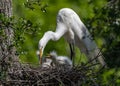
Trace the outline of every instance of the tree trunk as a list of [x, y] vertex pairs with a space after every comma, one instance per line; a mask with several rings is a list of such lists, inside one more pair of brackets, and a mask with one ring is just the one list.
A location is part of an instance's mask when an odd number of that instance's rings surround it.
[[0, 0], [0, 12], [5, 14], [7, 17], [11, 17], [12, 15], [12, 0]]
[[[3, 38], [3, 40], [2, 40], [0, 46], [1, 44], [0, 49], [0, 54], [3, 54], [1, 55], [0, 56], [1, 56], [5, 54], [6, 54], [3, 58], [5, 57], [5, 58], [10, 59], [6, 57], [10, 57], [11, 57], [11, 59], [15, 61], [18, 60], [15, 55], [15, 48], [13, 46], [13, 38], [14, 34], [12, 28], [8, 27], [10, 26], [5, 26], [4, 31], [4, 32], [6, 36], [5, 40], [3, 37], [1, 37], [0, 36], [1, 40]], [[7, 17], [11, 17], [12, 15], [12, 0], [0, 0], [0, 12], [2, 13]]]
[[[6, 75], [5, 79], [8, 77], [7, 74], [9, 70], [10, 72], [12, 68], [10, 68], [14, 65], [18, 66], [19, 65], [18, 61], [18, 57], [15, 55], [16, 51], [15, 47], [13, 45], [13, 38], [14, 34], [12, 29], [9, 25], [5, 25], [3, 28], [2, 25], [4, 25], [4, 20], [3, 22], [0, 18], [0, 71], [2, 71], [0, 75], [1, 76]], [[5, 16], [4, 18], [8, 18], [9, 19], [12, 15], [12, 0], [0, 0], [0, 15], [3, 15], [2, 17]], [[1, 19], [1, 16], [0, 17]]]

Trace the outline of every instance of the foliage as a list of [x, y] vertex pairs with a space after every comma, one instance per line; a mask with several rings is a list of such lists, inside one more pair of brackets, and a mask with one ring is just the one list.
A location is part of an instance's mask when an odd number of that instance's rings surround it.
[[[20, 18], [16, 20], [18, 21], [13, 23], [15, 24], [14, 25], [16, 26], [13, 27], [15, 35], [15, 39], [14, 37], [15, 41], [15, 43], [14, 41], [16, 48], [17, 46], [17, 48], [19, 55], [25, 55], [30, 53], [26, 52], [29, 50], [27, 49], [29, 48], [31, 51], [32, 49], [35, 50], [30, 46], [29, 46], [29, 42], [30, 43], [33, 43], [29, 41], [33, 41], [32, 40], [28, 40], [26, 41], [27, 36], [28, 37], [32, 37], [34, 40], [36, 36], [35, 32], [36, 33], [38, 30], [39, 32], [39, 29], [35, 30], [37, 29], [35, 28], [39, 28], [39, 25], [33, 24], [30, 20], [26, 20], [22, 18]], [[27, 45], [25, 45], [23, 44], [26, 42], [28, 43]], [[35, 60], [33, 59], [31, 58], [31, 60]], [[27, 46], [28, 47], [28, 48], [26, 48]], [[32, 53], [34, 52], [29, 52]], [[26, 46], [25, 48], [24, 46], [25, 46]]]
[[5, 30], [4, 32], [5, 28], [7, 28], [8, 27], [13, 29], [14, 35], [13, 45], [7, 47], [10, 47], [15, 46], [17, 49], [16, 55], [24, 55], [22, 54], [26, 55], [27, 54], [27, 50], [24, 46], [24, 42], [27, 42], [25, 40], [27, 35], [29, 38], [29, 36], [33, 36], [34, 39], [36, 35], [35, 33], [40, 29], [35, 30], [37, 29], [35, 28], [39, 28], [39, 25], [34, 24], [29, 20], [27, 20], [23, 18], [9, 17], [11, 18], [6, 17], [2, 14], [0, 15], [1, 17], [1, 26], [0, 24], [1, 30], [0, 31], [1, 35], [2, 39], [1, 37], [1, 42], [2, 42], [6, 39]]
[[93, 33], [95, 39], [98, 39], [99, 36], [99, 40], [103, 41], [102, 42], [101, 45], [103, 48], [105, 58], [107, 63], [109, 67], [115, 67], [120, 66], [119, 62], [120, 60], [120, 46], [119, 48], [120, 44], [120, 34], [119, 36], [120, 30], [120, 2], [119, 0], [115, 0], [114, 2], [114, 0], [110, 2], [106, 5], [100, 10], [96, 10], [96, 8], [94, 11], [96, 15], [97, 16], [93, 17], [90, 21], [89, 19], [87, 24], [88, 28], [91, 28], [91, 32]]

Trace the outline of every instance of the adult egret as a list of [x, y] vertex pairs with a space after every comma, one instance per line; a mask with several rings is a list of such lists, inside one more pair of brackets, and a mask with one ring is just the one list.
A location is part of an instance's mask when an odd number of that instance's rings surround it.
[[[70, 45], [76, 45], [82, 53], [84, 53], [89, 59], [93, 59], [99, 54], [101, 54], [100, 51], [97, 46], [95, 42], [93, 41], [91, 36], [89, 32], [86, 27], [80, 19], [79, 17], [72, 9], [68, 8], [61, 8], [63, 9], [59, 10], [57, 17], [57, 25], [56, 30], [55, 32], [49, 31], [45, 32], [44, 36], [40, 39], [39, 43], [40, 55], [40, 59], [42, 58], [42, 56], [44, 49], [46, 45], [49, 41], [50, 40], [56, 41], [60, 39], [63, 36]], [[98, 60], [101, 64], [103, 67], [106, 63], [104, 61], [103, 56], [101, 55], [97, 58]], [[43, 60], [39, 60], [41, 61], [40, 63], [42, 63], [42, 61]]]

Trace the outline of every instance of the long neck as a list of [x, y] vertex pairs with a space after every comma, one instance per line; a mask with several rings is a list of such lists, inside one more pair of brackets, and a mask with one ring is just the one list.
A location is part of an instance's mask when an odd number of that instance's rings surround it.
[[52, 32], [50, 31], [48, 31], [48, 33], [47, 31], [39, 42], [39, 46], [42, 47], [43, 51], [46, 45], [49, 41], [50, 40], [53, 38]]

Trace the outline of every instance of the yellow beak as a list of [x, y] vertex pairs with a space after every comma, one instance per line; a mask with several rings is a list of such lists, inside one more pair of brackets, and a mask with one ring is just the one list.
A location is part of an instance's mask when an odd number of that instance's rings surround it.
[[39, 52], [40, 52], [40, 64], [42, 64], [42, 57], [43, 53], [42, 52], [42, 47]]

